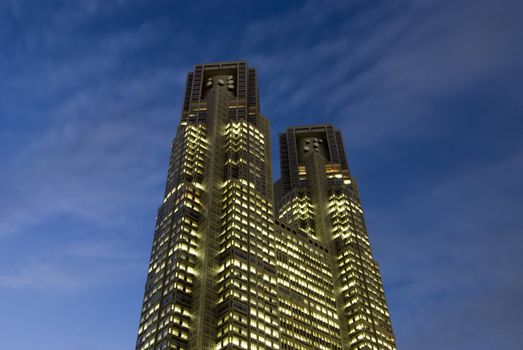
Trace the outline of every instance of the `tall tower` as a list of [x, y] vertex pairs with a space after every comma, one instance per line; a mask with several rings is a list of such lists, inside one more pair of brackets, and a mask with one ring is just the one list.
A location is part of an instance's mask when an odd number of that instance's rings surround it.
[[[376, 349], [394, 349], [381, 339], [393, 339], [391, 331], [384, 334], [388, 319], [382, 321], [374, 306], [387, 312], [383, 294], [364, 294], [368, 305], [354, 316], [346, 308], [355, 309], [364, 296], [348, 306], [344, 298], [360, 280], [372, 279], [377, 289], [381, 288], [381, 281], [369, 249], [353, 246], [345, 239], [352, 234], [337, 226], [352, 220], [352, 207], [358, 203], [354, 187], [346, 182], [350, 180], [340, 136], [336, 147], [330, 148], [330, 139], [311, 134], [308, 140], [285, 142], [286, 148], [293, 144], [294, 150], [282, 150], [288, 157], [285, 174], [277, 187], [280, 212], [274, 213], [269, 122], [260, 112], [256, 71], [240, 61], [198, 65], [188, 74], [180, 124], [173, 140], [164, 197], [158, 211], [136, 345], [136, 350], [191, 349], [248, 349], [252, 350], [271, 349], [364, 349], [364, 344], [381, 344]], [[358, 234], [368, 244], [363, 226], [351, 229], [365, 234]], [[367, 323], [374, 325], [373, 332], [367, 331]], [[349, 332], [355, 326], [359, 333]], [[324, 219], [319, 213], [329, 213]]]
[[330, 251], [329, 260], [335, 291], [341, 338], [343, 349], [396, 349], [393, 333], [378, 264], [373, 258], [356, 183], [350, 173], [343, 145], [341, 132], [328, 125], [296, 127], [287, 128], [286, 133], [280, 135], [281, 178], [275, 185], [277, 214], [278, 219], [286, 222], [297, 230], [304, 232], [312, 239], [321, 243]]
[[274, 223], [269, 130], [268, 122], [260, 113], [255, 69], [249, 68], [244, 61], [199, 65], [188, 75], [181, 121], [173, 141], [163, 204], [159, 207], [136, 348], [140, 350], [153, 349], [216, 349], [261, 344], [259, 348], [277, 348], [279, 328], [277, 310]]

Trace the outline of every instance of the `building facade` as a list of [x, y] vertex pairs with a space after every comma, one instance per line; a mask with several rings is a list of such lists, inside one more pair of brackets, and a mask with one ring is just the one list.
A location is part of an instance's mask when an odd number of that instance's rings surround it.
[[164, 198], [158, 211], [136, 345], [136, 350], [189, 349], [341, 349], [396, 349], [378, 266], [372, 257], [356, 185], [349, 172], [340, 132], [329, 126], [289, 128], [280, 138], [282, 178], [275, 184], [273, 192], [269, 122], [260, 112], [256, 71], [243, 61], [198, 65], [188, 75], [181, 119], [172, 145]]

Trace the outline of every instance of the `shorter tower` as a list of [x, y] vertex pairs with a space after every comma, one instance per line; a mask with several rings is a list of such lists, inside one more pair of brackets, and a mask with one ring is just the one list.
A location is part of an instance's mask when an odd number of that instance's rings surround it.
[[357, 187], [355, 180], [350, 173], [340, 131], [329, 125], [293, 127], [287, 129], [286, 133], [280, 135], [281, 178], [275, 185], [277, 219], [286, 222], [296, 230], [305, 233], [312, 242], [317, 243], [327, 250], [326, 260], [329, 264], [334, 288], [343, 349], [396, 349], [393, 333], [378, 264], [373, 258]]

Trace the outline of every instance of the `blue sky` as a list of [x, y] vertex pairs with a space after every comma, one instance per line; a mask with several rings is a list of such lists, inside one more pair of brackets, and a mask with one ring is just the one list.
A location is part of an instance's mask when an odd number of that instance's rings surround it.
[[[277, 146], [276, 134], [290, 124], [331, 123], [343, 130], [352, 173], [358, 178], [375, 255], [380, 264], [400, 350], [472, 349], [520, 349], [523, 342], [523, 280], [520, 275], [523, 264], [523, 120], [523, 2], [514, 0], [490, 1], [332, 1], [194, 2], [119, 0], [35, 1], [1, 0], [0, 5], [0, 311], [1, 347], [7, 349], [77, 350], [132, 349], [134, 345], [156, 210], [161, 201], [170, 144], [179, 120], [185, 75], [197, 63], [243, 59], [258, 69], [263, 113], [271, 120], [274, 150]], [[275, 153], [275, 179], [279, 172]]]

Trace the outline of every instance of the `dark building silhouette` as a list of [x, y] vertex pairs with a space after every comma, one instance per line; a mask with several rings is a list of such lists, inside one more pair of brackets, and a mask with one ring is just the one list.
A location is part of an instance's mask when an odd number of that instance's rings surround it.
[[172, 145], [164, 200], [158, 212], [136, 346], [137, 350], [198, 349], [396, 349], [378, 265], [372, 257], [357, 188], [350, 174], [340, 132], [328, 125], [290, 128], [280, 138], [282, 178], [274, 185], [276, 201], [273, 194], [269, 122], [260, 112], [256, 72], [243, 61], [198, 65], [188, 74], [181, 121]]

